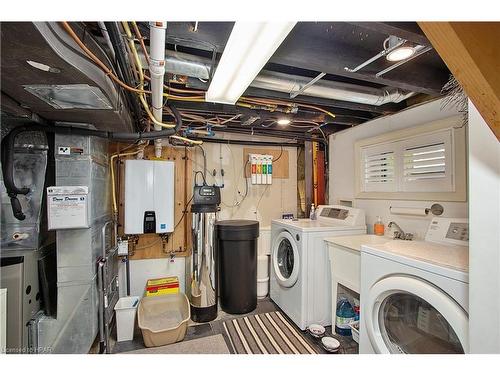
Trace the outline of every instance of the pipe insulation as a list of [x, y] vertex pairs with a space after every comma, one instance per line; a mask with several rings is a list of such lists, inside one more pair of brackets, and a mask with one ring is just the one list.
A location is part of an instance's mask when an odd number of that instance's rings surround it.
[[[398, 89], [392, 88], [384, 88], [380, 89], [374, 88], [370, 88], [346, 83], [321, 80], [306, 88], [300, 95], [353, 102], [378, 106], [386, 104], [391, 102], [398, 103], [414, 95], [414, 92], [404, 92]], [[292, 94], [304, 86], [310, 81], [308, 78], [299, 76], [273, 72], [265, 72], [258, 75], [251, 84], [252, 87], [288, 93]]]
[[[150, 22], [150, 60], [149, 67], [151, 78], [151, 86], [152, 112], [155, 119], [161, 122], [162, 120], [163, 102], [163, 92], [165, 69], [165, 49], [166, 29], [167, 25], [166, 22], [159, 21]], [[155, 140], [155, 155], [157, 158], [161, 157], [161, 140]], [[162, 128], [159, 124], [154, 124], [154, 129], [159, 132]]]

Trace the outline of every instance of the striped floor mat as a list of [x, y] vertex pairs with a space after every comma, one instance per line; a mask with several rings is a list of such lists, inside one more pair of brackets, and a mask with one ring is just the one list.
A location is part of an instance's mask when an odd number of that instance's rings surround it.
[[235, 353], [240, 354], [318, 354], [313, 348], [301, 335], [296, 328], [291, 325], [279, 311], [273, 312], [239, 318], [223, 322], [223, 325], [233, 347]]

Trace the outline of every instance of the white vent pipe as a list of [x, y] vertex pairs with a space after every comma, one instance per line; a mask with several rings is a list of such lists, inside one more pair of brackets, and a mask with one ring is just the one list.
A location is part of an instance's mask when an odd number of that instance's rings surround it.
[[[165, 49], [166, 31], [167, 23], [160, 21], [150, 22], [150, 62], [149, 67], [151, 78], [152, 106], [152, 112], [156, 120], [162, 122], [163, 104], [163, 90], [165, 70]], [[161, 139], [155, 139], [155, 155], [157, 158], [161, 157]], [[157, 132], [162, 129], [161, 125], [154, 124], [154, 128]]]

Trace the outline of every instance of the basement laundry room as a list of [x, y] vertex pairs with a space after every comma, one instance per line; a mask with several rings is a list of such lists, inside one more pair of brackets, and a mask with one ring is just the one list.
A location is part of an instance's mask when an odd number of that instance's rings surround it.
[[274, 364], [324, 366], [356, 363], [405, 358], [423, 364], [429, 358], [463, 364], [461, 355], [500, 354], [500, 137], [499, 112], [500, 24], [493, 14], [448, 14], [438, 7], [439, 19], [397, 12], [392, 15], [343, 13], [336, 16], [332, 5], [323, 5], [330, 15], [290, 9], [272, 19], [234, 10], [221, 15], [163, 5], [154, 11], [103, 13], [62, 9], [60, 15], [26, 16], [15, 6], [1, 23], [1, 135], [0, 360], [14, 364], [53, 358], [52, 367], [67, 353], [120, 365], [174, 360], [185, 355], [206, 355], [207, 361], [272, 359]]

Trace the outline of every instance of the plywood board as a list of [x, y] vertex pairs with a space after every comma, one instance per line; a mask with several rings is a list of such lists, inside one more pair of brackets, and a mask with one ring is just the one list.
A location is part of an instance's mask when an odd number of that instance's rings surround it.
[[[158, 235], [154, 234], [139, 235], [139, 239], [134, 252], [130, 259], [134, 260], [139, 259], [148, 259], [165, 258], [170, 257], [172, 253], [176, 256], [189, 256], [191, 247], [191, 235], [190, 231], [191, 223], [191, 215], [188, 211], [184, 216], [183, 213], [190, 198], [192, 193], [192, 171], [191, 150], [184, 148], [163, 147], [162, 152], [162, 159], [175, 162], [174, 220], [175, 226], [174, 232], [168, 237], [168, 242], [164, 244]], [[119, 219], [118, 236], [123, 235], [123, 231], [124, 207], [123, 203], [124, 193], [124, 161], [127, 157], [120, 159], [117, 171], [117, 196], [119, 215]], [[144, 159], [154, 159], [154, 146], [149, 146], [145, 150]], [[129, 250], [134, 249], [129, 244]], [[116, 151], [116, 145], [113, 150]], [[186, 210], [189, 211], [189, 205]]]
[[251, 176], [250, 169], [250, 163], [247, 163], [249, 154], [256, 154], [273, 155], [273, 164], [272, 177], [280, 179], [289, 179], [289, 156], [288, 151], [281, 149], [257, 148], [243, 148], [243, 166], [245, 169], [245, 177], [248, 178]]

